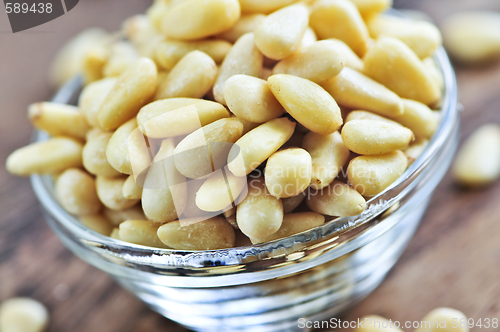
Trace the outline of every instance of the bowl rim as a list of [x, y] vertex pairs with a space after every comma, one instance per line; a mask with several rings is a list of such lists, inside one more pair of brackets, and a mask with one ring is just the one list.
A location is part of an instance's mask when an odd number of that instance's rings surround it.
[[[154, 248], [130, 243], [114, 239], [91, 230], [84, 226], [73, 216], [63, 210], [56, 200], [48, 176], [32, 175], [31, 182], [34, 192], [45, 209], [69, 232], [80, 241], [97, 248], [105, 249], [117, 255], [121, 255], [126, 261], [140, 264], [159, 265], [167, 267], [178, 266], [190, 268], [201, 267], [184, 263], [190, 258], [195, 258], [199, 261], [222, 259], [227, 262], [223, 266], [234, 265], [241, 265], [243, 260], [249, 257], [255, 257], [259, 260], [277, 256], [276, 248], [289, 248], [298, 244], [306, 245], [312, 241], [332, 235], [340, 236], [362, 225], [376, 217], [398, 202], [411, 190], [413, 182], [440, 152], [440, 148], [444, 145], [452, 133], [458, 112], [458, 90], [455, 73], [443, 46], [436, 51], [434, 59], [444, 78], [444, 88], [441, 106], [441, 120], [437, 129], [423, 153], [414, 162], [395, 182], [381, 193], [368, 200], [366, 209], [360, 216], [336, 218], [322, 225], [288, 237], [264, 243], [243, 247], [213, 250], [182, 250]], [[67, 83], [51, 101], [60, 103], [68, 103], [81, 83], [81, 78], [75, 78]], [[48, 135], [43, 132], [35, 132], [34, 139], [38, 141], [47, 139]]]

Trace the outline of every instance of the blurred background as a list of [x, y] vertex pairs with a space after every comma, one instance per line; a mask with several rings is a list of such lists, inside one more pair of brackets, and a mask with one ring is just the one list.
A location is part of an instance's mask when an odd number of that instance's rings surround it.
[[[82, 0], [74, 10], [47, 24], [16, 34], [11, 32], [6, 13], [0, 11], [0, 256], [0, 302], [15, 295], [33, 297], [46, 305], [51, 313], [49, 331], [150, 331], [186, 331], [150, 310], [141, 302], [120, 288], [109, 276], [85, 263], [65, 249], [44, 221], [28, 180], [9, 175], [5, 169], [5, 159], [12, 151], [28, 143], [32, 130], [26, 116], [26, 108], [30, 103], [50, 99], [54, 91], [48, 83], [48, 68], [58, 49], [72, 36], [88, 27], [100, 27], [110, 31], [118, 30], [123, 20], [132, 15], [143, 12], [152, 2], [144, 0]], [[404, 255], [379, 288], [357, 306], [349, 311], [343, 320], [354, 320], [367, 314], [375, 314], [398, 321], [420, 320], [426, 313], [437, 307], [451, 307], [462, 311], [470, 318], [500, 318], [500, 184], [478, 191], [465, 191], [456, 187], [449, 174], [437, 189], [423, 222]], [[456, 66], [462, 106], [462, 140], [483, 123], [500, 123], [500, 61], [486, 65], [470, 67]], [[395, 0], [395, 8], [420, 10], [426, 13], [439, 25], [446, 17], [455, 12], [476, 9], [500, 11], [500, 0]], [[492, 331], [497, 329], [476, 328], [472, 331]]]

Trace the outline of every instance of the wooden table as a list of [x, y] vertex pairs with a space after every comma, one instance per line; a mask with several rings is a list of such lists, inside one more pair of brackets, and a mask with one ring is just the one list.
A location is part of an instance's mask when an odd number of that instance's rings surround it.
[[[0, 301], [13, 296], [28, 296], [36, 298], [48, 306], [51, 316], [49, 331], [121, 332], [132, 331], [186, 331], [180, 327], [148, 309], [144, 304], [122, 289], [107, 275], [79, 260], [62, 245], [44, 221], [28, 180], [11, 176], [5, 171], [4, 162], [9, 153], [28, 142], [32, 130], [26, 118], [26, 106], [33, 102], [50, 99], [52, 91], [46, 81], [47, 68], [56, 51], [68, 37], [88, 26], [99, 26], [110, 30], [117, 29], [123, 19], [146, 8], [150, 1], [124, 0], [85, 0], [69, 13], [51, 22], [23, 33], [11, 34], [5, 13], [0, 13], [0, 126]], [[439, 186], [420, 228], [401, 259], [380, 287], [371, 295], [348, 313], [344, 319], [353, 320], [367, 314], [378, 314], [394, 320], [409, 321], [419, 320], [429, 311], [437, 307], [446, 306], [457, 308], [473, 318], [500, 318], [500, 184], [483, 190], [468, 192], [458, 189], [448, 175]], [[457, 67], [460, 89], [460, 101], [464, 105], [462, 138], [482, 124], [492, 122], [500, 123], [500, 62], [486, 67], [472, 68]], [[438, 22], [449, 13], [465, 9], [478, 8], [500, 10], [500, 2], [496, 0], [408, 0], [396, 2], [401, 6], [425, 10]], [[473, 331], [488, 331], [478, 328]]]

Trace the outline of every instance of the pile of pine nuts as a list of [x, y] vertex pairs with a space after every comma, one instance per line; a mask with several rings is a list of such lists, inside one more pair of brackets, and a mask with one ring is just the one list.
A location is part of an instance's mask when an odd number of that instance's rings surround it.
[[34, 127], [50, 134], [51, 138], [17, 150], [7, 159], [7, 169], [15, 175], [49, 174], [54, 177], [57, 197], [62, 207], [90, 229], [119, 240], [152, 247], [197, 250], [207, 250], [249, 245], [283, 238], [323, 224], [326, 216], [357, 216], [365, 210], [367, 199], [382, 192], [404, 173], [425, 148], [440, 120], [438, 109], [444, 81], [432, 57], [441, 43], [441, 34], [433, 24], [388, 16], [382, 13], [392, 5], [391, 0], [273, 0], [156, 0], [145, 14], [128, 18], [120, 32], [109, 34], [97, 29], [85, 31], [67, 44], [57, 57], [51, 72], [54, 83], [59, 85], [80, 72], [86, 84], [76, 107], [45, 102], [31, 105], [28, 114]]

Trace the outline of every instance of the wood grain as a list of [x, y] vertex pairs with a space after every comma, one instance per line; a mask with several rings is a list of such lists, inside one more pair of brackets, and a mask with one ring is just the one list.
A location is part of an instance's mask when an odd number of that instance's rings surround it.
[[[6, 173], [4, 163], [8, 154], [28, 142], [31, 130], [25, 114], [28, 103], [49, 99], [52, 92], [46, 81], [47, 68], [56, 51], [68, 37], [89, 26], [99, 26], [109, 30], [118, 29], [123, 19], [146, 8], [151, 1], [123, 0], [84, 0], [71, 12], [51, 22], [23, 33], [11, 34], [4, 11], [0, 12], [0, 155], [0, 287], [0, 302], [12, 296], [31, 296], [48, 305], [52, 317], [49, 332], [80, 331], [86, 332], [169, 331], [178, 332], [186, 330], [151, 311], [141, 302], [123, 290], [107, 275], [81, 261], [66, 250], [46, 224], [27, 179], [16, 178]], [[500, 192], [500, 184], [483, 190], [469, 192], [458, 189], [448, 175], [437, 189], [421, 226], [401, 259], [379, 288], [357, 306], [349, 311], [343, 319], [352, 320], [367, 314], [378, 314], [394, 320], [407, 321], [420, 320], [428, 311], [441, 306], [450, 306], [461, 310], [473, 318], [500, 318]], [[500, 62], [486, 67], [467, 68], [457, 67], [460, 90], [460, 100], [464, 107], [462, 119], [462, 139], [482, 124], [490, 122], [500, 123]], [[397, 6], [424, 10], [438, 22], [451, 13], [467, 9], [489, 9], [500, 10], [500, 2], [496, 0], [412, 0], [396, 1]], [[472, 331], [494, 331], [483, 328]]]

